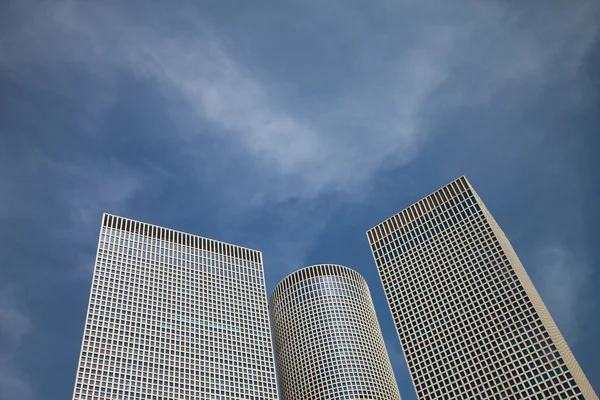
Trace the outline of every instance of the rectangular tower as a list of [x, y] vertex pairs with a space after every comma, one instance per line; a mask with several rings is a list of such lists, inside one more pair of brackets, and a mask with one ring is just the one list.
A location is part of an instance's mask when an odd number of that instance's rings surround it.
[[506, 237], [465, 177], [461, 177], [371, 229], [367, 234], [416, 392], [420, 399], [598, 399]]
[[136, 400], [181, 400], [214, 399], [275, 400], [277, 396], [275, 371], [261, 253], [257, 251], [104, 213], [99, 241], [73, 400]]

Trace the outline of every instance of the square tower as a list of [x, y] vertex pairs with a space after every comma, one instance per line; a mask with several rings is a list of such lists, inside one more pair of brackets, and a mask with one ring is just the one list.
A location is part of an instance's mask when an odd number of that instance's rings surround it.
[[416, 392], [419, 399], [598, 399], [505, 235], [465, 177], [461, 177], [369, 230], [367, 234]]
[[180, 400], [213, 399], [276, 400], [277, 392], [268, 310], [261, 253], [257, 251], [104, 213], [102, 223], [76, 380], [73, 400]]

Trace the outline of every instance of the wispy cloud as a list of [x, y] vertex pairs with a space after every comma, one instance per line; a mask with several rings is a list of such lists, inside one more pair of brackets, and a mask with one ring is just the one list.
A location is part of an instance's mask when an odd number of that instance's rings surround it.
[[[468, 1], [459, 9], [442, 0], [368, 3], [304, 1], [270, 16], [269, 11], [241, 13], [240, 21], [225, 19], [229, 30], [208, 19], [202, 4], [192, 2], [175, 6], [132, 1], [83, 2], [68, 0], [45, 2], [23, 0], [9, 2], [8, 12], [0, 18], [0, 73], [9, 84], [51, 99], [46, 103], [26, 103], [15, 106], [27, 123], [16, 127], [4, 125], [0, 145], [0, 219], [5, 222], [42, 220], [67, 232], [88, 232], [102, 211], [128, 214], [146, 193], [160, 191], [163, 182], [152, 175], [167, 162], [176, 163], [190, 199], [212, 196], [219, 205], [214, 218], [231, 231], [262, 248], [281, 276], [302, 265], [313, 244], [327, 228], [329, 216], [343, 205], [363, 200], [379, 172], [400, 167], [418, 158], [438, 136], [451, 134], [452, 129], [431, 130], [437, 115], [467, 108], [494, 112], [500, 125], [508, 110], [520, 110], [540, 101], [548, 84], [569, 87], [551, 103], [555, 109], [579, 107], [590, 99], [585, 73], [580, 68], [597, 39], [600, 10], [596, 1], [551, 2], [542, 6], [520, 2]], [[146, 94], [162, 106], [159, 116], [143, 116], [149, 124], [168, 118], [170, 129], [146, 131], [135, 123], [115, 133], [106, 119], [122, 106], [123, 81], [143, 81]], [[559, 313], [569, 319], [572, 292], [581, 284], [575, 279], [561, 292], [562, 278], [570, 256], [558, 256], [548, 255], [566, 262], [553, 264], [546, 290], [557, 285], [565, 303]], [[151, 158], [152, 172], [128, 160], [136, 156], [141, 142], [156, 142], [160, 148]], [[102, 158], [74, 145], [84, 136], [106, 152], [123, 148], [128, 157]], [[258, 44], [233, 31], [233, 25], [266, 26], [268, 33]], [[276, 222], [257, 238], [250, 226], [254, 213]], [[43, 113], [54, 101], [71, 107]], [[43, 211], [50, 208], [60, 215], [60, 225]], [[87, 254], [74, 257], [73, 266], [86, 263]], [[162, 150], [176, 154], [175, 161], [163, 158]], [[14, 391], [23, 387], [11, 380]], [[191, 208], [185, 214], [205, 212]], [[313, 40], [311, 51], [302, 51]]]
[[586, 304], [581, 302], [581, 296], [587, 280], [591, 276], [592, 270], [583, 260], [567, 248], [560, 246], [554, 246], [540, 249], [535, 260], [534, 278], [537, 284], [537, 288], [555, 320], [571, 346], [575, 345], [580, 336], [581, 317], [591, 312], [586, 309]]
[[[202, 148], [202, 136], [214, 135], [226, 146], [233, 146], [243, 157], [242, 168], [251, 168], [265, 177], [257, 188], [257, 199], [279, 202], [295, 197], [311, 199], [323, 192], [360, 188], [387, 161], [389, 166], [406, 163], [414, 157], [420, 142], [416, 126], [420, 104], [445, 79], [445, 73], [431, 66], [441, 56], [433, 52], [432, 58], [423, 50], [402, 65], [398, 61], [399, 73], [391, 83], [391, 95], [385, 95], [393, 104], [385, 113], [347, 97], [339, 98], [319, 115], [308, 118], [299, 116], [285, 104], [285, 99], [273, 94], [273, 82], [264, 82], [254, 76], [253, 71], [237, 61], [219, 36], [208, 26], [198, 26], [199, 13], [194, 11], [177, 21], [184, 26], [180, 31], [153, 26], [151, 21], [127, 19], [118, 9], [90, 7], [85, 8], [75, 2], [63, 1], [52, 7], [34, 11], [4, 45], [5, 51], [10, 57], [7, 63], [13, 73], [18, 74], [41, 63], [58, 67], [79, 62], [103, 82], [119, 68], [130, 68], [141, 76], [153, 78], [166, 96], [180, 97], [186, 100], [197, 118], [215, 125], [211, 131], [200, 133], [188, 125], [175, 134], [185, 145], [186, 154], [194, 154], [194, 146]], [[195, 118], [167, 109], [175, 118], [194, 123]], [[115, 26], [121, 36], [113, 43]], [[101, 94], [110, 98], [104, 87]], [[362, 132], [351, 125], [360, 125]], [[385, 105], [382, 100], [376, 107]]]
[[9, 365], [13, 362], [13, 360], [0, 357], [0, 394], [2, 398], [18, 400], [28, 400], [33, 398], [33, 392], [31, 387], [27, 380], [16, 375], [13, 367]]
[[31, 321], [21, 309], [21, 307], [17, 302], [15, 294], [15, 288], [4, 284], [0, 289], [0, 334], [3, 339], [1, 343], [0, 351], [5, 354], [13, 351], [20, 346], [22, 338], [31, 330]]
[[[2, 189], [11, 190], [9, 194], [4, 193], [0, 205], [0, 218], [5, 226], [11, 226], [13, 230], [0, 232], [5, 247], [0, 258], [0, 323], [0, 399], [27, 400], [36, 398], [37, 380], [27, 374], [18, 360], [26, 350], [20, 343], [38, 335], [46, 335], [52, 330], [45, 326], [44, 332], [33, 330], [33, 322], [26, 311], [24, 304], [32, 295], [32, 291], [62, 291], [74, 282], [81, 282], [82, 278], [88, 279], [93, 265], [93, 246], [100, 216], [103, 211], [111, 211], [127, 215], [131, 199], [142, 189], [141, 176], [116, 163], [90, 165], [85, 163], [73, 164], [48, 159], [37, 153], [34, 157], [26, 156], [23, 163], [12, 163], [10, 176], [4, 176]], [[37, 256], [32, 264], [21, 250], [29, 241], [37, 243], [34, 252]], [[9, 281], [16, 282], [14, 286], [7, 286]], [[62, 249], [69, 249], [66, 254]]]
[[70, 175], [72, 180], [71, 186], [65, 189], [60, 195], [64, 197], [71, 213], [71, 217], [75, 223], [97, 225], [102, 212], [110, 210], [118, 210], [122, 213], [126, 213], [132, 199], [141, 192], [145, 185], [143, 174], [115, 161], [109, 161], [106, 165], [90, 164], [76, 165], [53, 165], [57, 168], [66, 169], [62, 172]]
[[23, 309], [23, 306], [18, 303], [18, 298], [15, 292], [18, 289], [13, 285], [4, 282], [0, 289], [0, 397], [4, 399], [27, 400], [32, 397], [32, 389], [29, 384], [28, 380], [18, 369], [14, 367], [15, 357], [19, 354], [21, 343], [26, 335], [32, 332], [32, 321]]
[[[183, 98], [189, 106], [182, 111], [167, 108], [166, 113], [186, 123], [168, 135], [182, 144], [182, 151], [194, 165], [206, 136], [211, 136], [240, 156], [237, 174], [243, 179], [252, 175], [256, 201], [278, 202], [293, 198], [311, 200], [323, 193], [352, 190], [355, 194], [364, 189], [373, 175], [382, 169], [402, 165], [413, 159], [428, 137], [423, 118], [433, 106], [458, 107], [489, 101], [499, 90], [517, 90], [525, 85], [535, 86], [537, 90], [516, 93], [512, 98], [518, 103], [539, 92], [545, 81], [574, 75], [598, 33], [592, 17], [599, 12], [592, 2], [582, 2], [576, 7], [549, 7], [534, 17], [528, 9], [492, 2], [472, 4], [463, 15], [438, 1], [408, 2], [387, 6], [391, 19], [409, 11], [419, 19], [374, 39], [366, 33], [374, 28], [368, 18], [356, 16], [360, 9], [340, 4], [323, 7], [328, 14], [343, 16], [333, 34], [356, 40], [354, 68], [362, 69], [359, 81], [331, 98], [326, 107], [310, 116], [297, 111], [264, 72], [268, 65], [246, 65], [234, 55], [236, 48], [223, 33], [205, 23], [200, 11], [188, 4], [166, 23], [155, 17], [160, 11], [128, 13], [114, 3], [87, 5], [65, 0], [34, 10], [2, 44], [14, 72], [38, 63], [61, 65], [79, 63], [104, 82], [112, 82], [122, 68], [155, 81], [159, 90], [179, 107]], [[202, 131], [193, 128], [200, 120], [213, 126]], [[102, 93], [108, 93], [113, 85], [107, 84]], [[320, 100], [307, 95], [306, 102]], [[206, 171], [204, 164], [196, 169]]]
[[[339, 53], [340, 60], [331, 60], [338, 69], [329, 79], [335, 81], [325, 103], [321, 92], [298, 94], [304, 89], [290, 82], [284, 91], [281, 83], [269, 79], [269, 59], [259, 63], [243, 55], [243, 49], [217, 26], [208, 25], [201, 10], [189, 3], [174, 12], [113, 2], [85, 3], [63, 0], [34, 7], [29, 2], [13, 2], [17, 17], [0, 43], [3, 57], [0, 65], [16, 79], [29, 80], [42, 87], [68, 88], [69, 75], [48, 73], [75, 66], [94, 82], [84, 104], [87, 110], [83, 121], [102, 121], [102, 111], [113, 104], [122, 72], [154, 83], [156, 95], [165, 99], [164, 116], [173, 119], [175, 130], [158, 134], [166, 146], [175, 146], [198, 180], [214, 182], [213, 194], [230, 206], [224, 219], [237, 220], [243, 214], [262, 207], [280, 207], [278, 215], [291, 232], [298, 225], [312, 233], [299, 240], [297, 234], [289, 233], [289, 242], [306, 249], [326, 224], [321, 223], [323, 215], [312, 215], [314, 204], [340, 192], [352, 194], [341, 202], [360, 200], [379, 171], [404, 165], [414, 159], [433, 136], [446, 134], [428, 130], [431, 114], [468, 107], [523, 107], [537, 99], [547, 82], [566, 81], [571, 98], [561, 99], [561, 106], [572, 106], [586, 99], [586, 84], [579, 68], [599, 34], [594, 17], [600, 12], [592, 0], [566, 6], [558, 2], [541, 10], [498, 2], [472, 2], [459, 13], [442, 1], [383, 3], [384, 13], [365, 12], [361, 6], [344, 3], [319, 4], [307, 2], [303, 10], [321, 23], [295, 26], [300, 32], [336, 38], [322, 50]], [[143, 182], [136, 170], [116, 168], [104, 176], [106, 188], [120, 187], [124, 190], [99, 190], [105, 197], [114, 192], [119, 198], [99, 199], [87, 192], [97, 190], [97, 184], [78, 187], [78, 194], [68, 197], [80, 219], [115, 202], [126, 204], [134, 192], [143, 190]], [[378, 18], [390, 28], [384, 33], [373, 35]], [[207, 155], [206, 141], [215, 141], [217, 154]], [[345, 54], [338, 49], [339, 43], [349, 44]], [[91, 168], [92, 183], [100, 172]], [[286, 204], [291, 201], [296, 205], [293, 212]], [[501, 106], [493, 101], [498, 97], [503, 99]], [[290, 253], [285, 245], [278, 253]], [[81, 130], [94, 131], [93, 124]], [[79, 195], [92, 200], [86, 204]], [[46, 77], [60, 82], [45, 82]]]
[[[314, 115], [301, 115], [279, 91], [276, 83], [264, 78], [263, 66], [246, 65], [234, 57], [235, 47], [212, 27], [198, 22], [202, 20], [198, 11], [190, 7], [177, 18], [178, 29], [156, 23], [151, 15], [138, 15], [134, 18], [109, 5], [83, 7], [77, 2], [61, 1], [52, 6], [32, 11], [7, 45], [11, 58], [7, 68], [19, 76], [41, 64], [58, 68], [76, 64], [88, 71], [90, 77], [99, 79], [102, 99], [111, 99], [118, 70], [126, 70], [154, 82], [158, 93], [168, 99], [165, 115], [179, 122], [177, 131], [168, 133], [161, 139], [179, 144], [179, 151], [201, 180], [217, 178], [223, 185], [216, 185], [213, 192], [231, 206], [222, 219], [235, 221], [242, 214], [264, 207], [278, 207], [273, 212], [287, 230], [277, 233], [278, 241], [272, 240], [272, 257], [285, 270], [300, 266], [304, 254], [326, 225], [326, 215], [314, 213], [315, 203], [334, 193], [349, 192], [359, 199], [374, 174], [381, 169], [405, 164], [415, 158], [426, 134], [418, 129], [420, 107], [431, 92], [446, 79], [446, 72], [435, 67], [450, 51], [445, 41], [428, 36], [428, 49], [418, 49], [403, 61], [395, 59], [382, 69], [390, 83], [371, 94], [365, 84], [360, 86], [370, 101], [345, 95], [332, 98], [332, 103]], [[211, 158], [211, 166], [207, 168], [204, 142], [209, 138], [218, 142], [224, 156]], [[100, 200], [85, 194], [90, 201], [88, 205], [76, 196], [68, 196], [70, 202], [89, 215], [89, 208], [98, 208]], [[207, 129], [196, 129], [199, 124], [209, 124]], [[114, 177], [125, 184], [128, 178]], [[78, 192], [87, 191], [85, 184]]]
[[[42, 151], [29, 139], [15, 142], [4, 136], [0, 141], [0, 179], [3, 183], [0, 189], [0, 220], [5, 228], [0, 231], [3, 247], [0, 257], [0, 399], [27, 400], [36, 398], [38, 380], [26, 373], [22, 366], [23, 354], [31, 351], [23, 344], [35, 337], [46, 337], [54, 327], [35, 327], [31, 316], [27, 311], [36, 292], [44, 293], [43, 298], [52, 298], [51, 293], [60, 293], [72, 283], [88, 279], [93, 265], [93, 250], [101, 214], [105, 211], [127, 214], [131, 201], [143, 188], [144, 176], [115, 160], [56, 159]], [[42, 362], [43, 353], [35, 356]]]

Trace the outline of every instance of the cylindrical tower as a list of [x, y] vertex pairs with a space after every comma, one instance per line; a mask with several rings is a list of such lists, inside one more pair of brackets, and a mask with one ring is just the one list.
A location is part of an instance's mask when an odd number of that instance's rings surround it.
[[346, 399], [400, 400], [400, 396], [367, 284], [361, 275], [347, 267], [336, 265], [316, 265], [301, 269], [284, 278], [273, 291], [270, 300], [270, 310], [272, 318], [281, 400], [332, 400]]

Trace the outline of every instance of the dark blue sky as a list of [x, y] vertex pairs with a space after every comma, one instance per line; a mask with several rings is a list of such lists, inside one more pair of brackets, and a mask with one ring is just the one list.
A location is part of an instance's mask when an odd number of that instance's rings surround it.
[[313, 1], [259, 2], [11, 0], [0, 6], [0, 400], [57, 400], [71, 397], [102, 211], [262, 250], [269, 292], [286, 274], [314, 263], [342, 263], [362, 273], [369, 283], [404, 400], [415, 397], [364, 231], [461, 175], [466, 175], [508, 236], [592, 385], [600, 391], [600, 306], [599, 188], [600, 79], [600, 2], [591, 0], [530, 2], [466, 0], [459, 5], [441, 0], [397, 1]]

